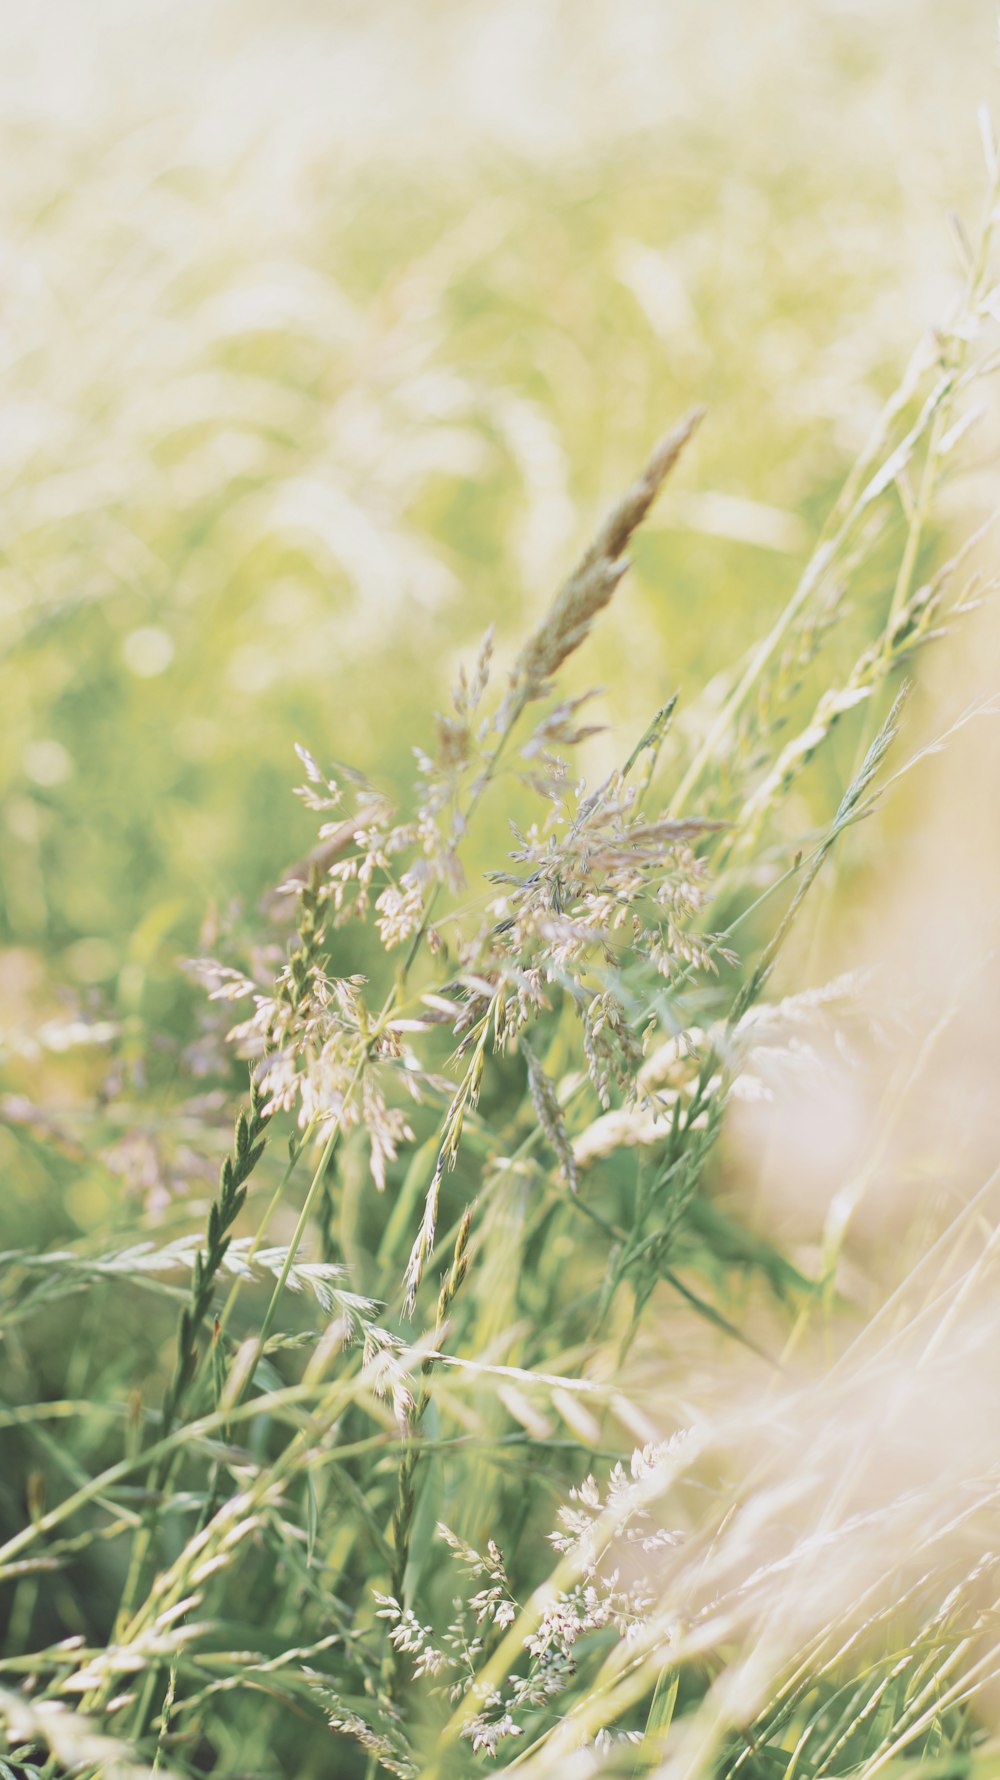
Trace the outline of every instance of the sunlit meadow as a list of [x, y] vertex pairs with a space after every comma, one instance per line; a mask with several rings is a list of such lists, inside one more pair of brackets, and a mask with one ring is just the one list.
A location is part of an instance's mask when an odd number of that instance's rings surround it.
[[754, 1780], [988, 1776], [1000, 1769], [997, 950], [1000, 663], [995, 612], [1000, 274], [996, 19], [974, 0], [695, 6], [692, 0], [325, 0], [43, 1], [0, 9], [0, 688], [0, 1160], [0, 1777], [464, 1777], [506, 1766], [528, 1776]]

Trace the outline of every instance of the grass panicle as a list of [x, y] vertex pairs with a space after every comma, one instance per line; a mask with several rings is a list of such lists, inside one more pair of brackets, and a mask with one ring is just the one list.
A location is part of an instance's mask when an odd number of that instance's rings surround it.
[[[942, 1780], [992, 1769], [997, 1682], [997, 1137], [989, 1051], [997, 942], [966, 884], [934, 897], [970, 826], [950, 765], [988, 775], [992, 689], [949, 709], [924, 655], [988, 633], [992, 516], [960, 508], [961, 469], [981, 463], [998, 314], [990, 258], [999, 158], [985, 122], [988, 197], [979, 234], [959, 230], [960, 286], [949, 318], [914, 356], [886, 401], [882, 361], [870, 367], [867, 439], [832, 501], [828, 432], [796, 458], [796, 510], [703, 495], [653, 504], [702, 422], [700, 407], [664, 436], [518, 651], [499, 620], [405, 758], [378, 754], [397, 689], [387, 683], [355, 729], [372, 771], [325, 758], [342, 744], [336, 697], [310, 706], [297, 805], [314, 834], [278, 827], [273, 861], [303, 855], [277, 892], [213, 913], [193, 975], [207, 994], [198, 1020], [143, 989], [177, 913], [167, 893], [134, 936], [115, 1007], [12, 1023], [3, 1052], [20, 1072], [3, 1107], [20, 1180], [55, 1180], [67, 1208], [17, 1222], [0, 1258], [4, 1465], [0, 1488], [0, 1776], [34, 1780], [294, 1774], [456, 1780], [508, 1765], [523, 1777], [686, 1774], [693, 1780]], [[321, 682], [326, 648], [306, 575], [312, 527], [374, 579], [384, 633], [394, 625], [397, 568], [431, 629], [447, 630], [430, 533], [481, 524], [464, 466], [478, 419], [466, 380], [441, 378], [425, 336], [453, 282], [456, 319], [484, 308], [477, 212], [384, 291], [372, 336], [327, 279], [303, 295], [285, 398], [259, 419], [261, 476], [233, 416], [219, 452], [235, 466], [239, 527], [303, 622], [297, 645]], [[613, 599], [644, 524], [643, 578], [662, 590], [684, 672], [639, 707], [645, 660], [606, 729], [579, 683], [596, 644], [614, 664]], [[518, 557], [534, 592], [552, 584], [571, 529], [553, 434], [534, 395], [488, 390], [489, 440], [534, 468]], [[295, 476], [282, 490], [288, 529], [264, 523], [274, 438], [297, 429], [325, 374], [309, 343], [317, 321], [349, 334], [356, 377], [388, 388], [326, 403], [323, 452], [350, 455], [352, 482]], [[685, 511], [725, 517], [729, 545], [781, 559], [782, 587], [727, 607], [738, 640], [722, 635], [712, 559], [680, 521]], [[696, 325], [656, 253], [615, 223], [617, 278], [661, 328]], [[264, 611], [245, 624], [235, 661], [242, 722], [270, 671]], [[272, 314], [259, 292], [226, 328], [225, 374], [237, 388]], [[879, 963], [855, 958], [858, 907], [877, 908], [887, 857], [891, 938]], [[124, 656], [151, 685], [173, 660], [158, 624], [130, 630]], [[917, 803], [947, 802], [938, 839], [908, 861], [901, 835]], [[160, 445], [181, 489], [192, 478], [189, 413]], [[159, 559], [106, 513], [123, 578]], [[37, 790], [55, 793], [66, 762], [52, 744], [25, 756]], [[621, 375], [614, 422], [633, 438], [650, 420]], [[39, 519], [32, 570], [58, 596]], [[213, 711], [178, 742], [211, 752]], [[22, 799], [11, 825], [30, 840], [41, 819]], [[251, 1078], [232, 1129], [235, 1056]], [[35, 993], [24, 950], [0, 968]], [[206, 508], [184, 547], [229, 521]], [[65, 953], [86, 982], [101, 948]], [[567, 374], [562, 345], [530, 387]], [[271, 841], [265, 805], [240, 820]], [[191, 203], [185, 169], [162, 202]], [[792, 353], [792, 324], [760, 353]], [[191, 404], [221, 399], [206, 371]]]

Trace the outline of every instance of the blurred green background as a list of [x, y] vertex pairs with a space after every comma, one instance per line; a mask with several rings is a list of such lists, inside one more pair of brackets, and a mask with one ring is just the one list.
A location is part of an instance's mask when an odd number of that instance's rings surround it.
[[836, 486], [917, 339], [948, 306], [957, 276], [946, 212], [976, 216], [982, 182], [975, 109], [994, 87], [994, 10], [976, 0], [699, 6], [694, 0], [461, 0], [124, 4], [43, 3], [0, 13], [2, 378], [0, 1024], [13, 1085], [39, 1095], [38, 1029], [74, 995], [91, 1014], [187, 1033], [193, 997], [175, 962], [196, 948], [206, 910], [247, 906], [312, 842], [312, 822], [293, 797], [295, 740], [391, 784], [402, 781], [462, 658], [494, 621], [504, 661], [536, 618], [601, 510], [639, 465], [654, 437], [697, 400], [710, 417], [636, 550], [637, 569], [579, 663], [578, 685], [603, 684], [615, 756], [671, 691], [682, 691], [682, 721], [698, 723], [697, 693], [738, 656], [787, 596]]

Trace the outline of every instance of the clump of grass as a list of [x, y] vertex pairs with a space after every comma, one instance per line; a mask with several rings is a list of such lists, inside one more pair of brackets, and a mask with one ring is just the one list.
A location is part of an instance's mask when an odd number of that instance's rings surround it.
[[[197, 1236], [184, 1203], [177, 1237], [0, 1257], [9, 1288], [0, 1320], [25, 1378], [34, 1322], [71, 1293], [131, 1293], [139, 1351], [85, 1356], [36, 1397], [15, 1391], [3, 1413], [29, 1513], [8, 1490], [0, 1565], [11, 1621], [0, 1698], [8, 1771], [21, 1774], [321, 1772], [457, 1776], [492, 1758], [528, 1774], [569, 1773], [876, 1773], [897, 1760], [971, 1773], [981, 1736], [970, 1705], [997, 1672], [993, 1602], [996, 1438], [961, 1441], [945, 1477], [913, 1460], [919, 1419], [982, 1374], [996, 1319], [983, 1305], [995, 1243], [968, 1250], [982, 1198], [937, 1234], [890, 1301], [846, 1342], [837, 1316], [851, 1288], [831, 1243], [811, 1270], [716, 1201], [720, 1144], [769, 1027], [834, 1016], [857, 981], [763, 1002], [833, 856], [876, 810], [905, 718], [898, 671], [969, 611], [981, 587], [961, 579], [973, 539], [922, 581], [936, 488], [961, 439], [966, 394], [983, 368], [997, 156], [987, 136], [992, 188], [958, 310], [888, 403], [784, 611], [686, 736], [670, 699], [633, 733], [623, 764], [588, 787], [578, 752], [595, 733], [583, 698], [562, 693], [556, 678], [602, 618], [627, 567], [624, 552], [701, 420], [694, 413], [660, 443], [497, 686], [492, 635], [457, 686], [402, 805], [302, 746], [302, 803], [320, 820], [315, 855], [284, 884], [297, 927], [283, 954], [268, 933], [195, 965], [215, 1007], [249, 1004], [230, 1036], [252, 1083]], [[804, 677], [821, 672], [861, 565], [884, 549], [896, 563], [860, 658], [809, 707]], [[691, 1343], [710, 1337], [731, 1358], [716, 1397], [663, 1352], [664, 1306], [681, 1302]], [[815, 761], [829, 761], [838, 787], [820, 829], [795, 831], [792, 789]], [[803, 1380], [790, 1369], [814, 1324], [837, 1353]], [[487, 877], [466, 878], [471, 834], [503, 834]], [[852, 722], [853, 768], [831, 759], [831, 736]], [[222, 1131], [196, 1107], [202, 1141]], [[740, 1304], [747, 1279], [767, 1310]]]

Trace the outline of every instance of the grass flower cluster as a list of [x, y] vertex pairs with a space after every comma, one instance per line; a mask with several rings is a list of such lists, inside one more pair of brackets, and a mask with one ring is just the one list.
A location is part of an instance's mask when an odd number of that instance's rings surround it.
[[[712, 420], [696, 408], [664, 434], [509, 661], [492, 628], [413, 748], [409, 781], [380, 784], [308, 733], [297, 747], [314, 844], [255, 909], [215, 910], [186, 973], [204, 997], [158, 1118], [143, 1095], [158, 1039], [95, 1005], [11, 1048], [23, 1069], [78, 1047], [104, 1060], [82, 1114], [18, 1093], [3, 1104], [23, 1142], [124, 1183], [114, 1229], [0, 1253], [3, 1473], [0, 1477], [0, 1777], [26, 1780], [324, 1775], [454, 1780], [506, 1766], [526, 1777], [788, 1780], [891, 1774], [939, 1780], [993, 1773], [998, 1744], [997, 1164], [969, 1182], [950, 1126], [932, 1153], [918, 1119], [961, 998], [922, 1027], [864, 955], [819, 974], [838, 871], [863, 832], [883, 837], [919, 777], [997, 710], [987, 695], [917, 732], [907, 696], [932, 645], [979, 624], [993, 584], [988, 520], [957, 532], [948, 503], [983, 431], [1000, 304], [990, 252], [1000, 193], [997, 146], [983, 117], [988, 190], [979, 235], [961, 243], [960, 295], [887, 398], [780, 611], [707, 687], [665, 686], [657, 709], [636, 711], [616, 764], [596, 693], [574, 678], [601, 638], [656, 502]], [[788, 1227], [759, 1214], [783, 1157], [796, 1170], [794, 1116], [822, 1082], [833, 1097], [830, 1117], [815, 1114]], [[856, 1232], [873, 1203], [905, 1207], [874, 1261]], [[818, 1211], [807, 1176], [829, 1153], [833, 1188]]]

